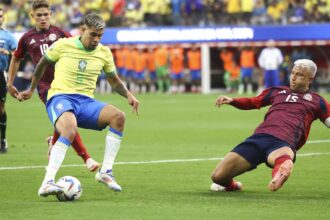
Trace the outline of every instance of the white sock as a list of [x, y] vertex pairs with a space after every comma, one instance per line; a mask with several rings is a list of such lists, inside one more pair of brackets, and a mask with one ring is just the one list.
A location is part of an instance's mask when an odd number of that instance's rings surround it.
[[101, 173], [105, 173], [110, 170], [112, 170], [113, 164], [120, 147], [121, 141], [121, 137], [109, 131], [106, 137], [106, 143], [104, 157], [103, 163], [100, 171]]
[[53, 181], [54, 182], [55, 177], [65, 157], [68, 146], [65, 144], [59, 141], [57, 141], [53, 147], [51, 151], [51, 152], [48, 165], [46, 169], [46, 173], [43, 184], [44, 183], [46, 182]]

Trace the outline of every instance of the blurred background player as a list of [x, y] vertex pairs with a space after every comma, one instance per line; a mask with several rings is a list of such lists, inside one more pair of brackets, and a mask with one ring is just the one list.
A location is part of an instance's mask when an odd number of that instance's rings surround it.
[[135, 90], [133, 91], [140, 93], [146, 93], [147, 88], [146, 87], [146, 83], [145, 72], [147, 68], [147, 59], [146, 54], [142, 48], [138, 48], [133, 52], [132, 56], [133, 60], [134, 71], [133, 76], [133, 81], [135, 86]]
[[157, 82], [156, 68], [155, 57], [155, 50], [154, 46], [149, 46], [148, 49], [146, 56], [147, 62], [148, 81], [149, 87], [149, 91], [153, 93], [156, 92], [157, 88], [156, 86]]
[[201, 92], [201, 55], [200, 48], [198, 48], [194, 43], [191, 48], [187, 53], [188, 64], [188, 68], [190, 73], [191, 85], [191, 92], [195, 93], [197, 92]]
[[81, 37], [67, 38], [62, 38], [52, 45], [51, 49], [46, 51], [44, 55], [37, 64], [34, 76], [31, 84], [31, 88], [18, 94], [18, 100], [26, 100], [31, 98], [38, 82], [41, 78], [48, 65], [56, 63], [55, 68], [54, 79], [48, 94], [46, 107], [49, 119], [56, 128], [60, 135], [52, 150], [44, 179], [38, 193], [39, 196], [47, 197], [45, 196], [61, 193], [62, 189], [54, 183], [55, 177], [65, 157], [67, 149], [75, 138], [78, 127], [95, 130], [102, 130], [109, 126], [109, 128], [106, 138], [104, 158], [101, 169], [95, 174], [95, 179], [104, 184], [109, 188], [116, 191], [120, 191], [123, 189], [116, 182], [113, 175], [113, 166], [115, 158], [120, 148], [125, 122], [125, 113], [114, 106], [95, 100], [93, 94], [96, 88], [97, 77], [103, 70], [107, 77], [109, 82], [114, 90], [120, 95], [126, 98], [133, 109], [133, 113], [138, 114], [139, 102], [127, 89], [116, 73], [113, 57], [109, 48], [99, 43], [103, 35], [105, 24], [104, 20], [97, 14], [92, 13], [87, 15], [84, 20], [85, 28], [82, 33]]
[[280, 50], [281, 49], [276, 48], [275, 45], [275, 41], [271, 39], [266, 42], [266, 48], [262, 49], [262, 50], [258, 58], [258, 63], [260, 67], [264, 70], [264, 88], [268, 88], [274, 86], [280, 86], [280, 82], [279, 69], [280, 66], [283, 61], [283, 56]]
[[184, 59], [183, 48], [179, 47], [178, 45], [174, 45], [170, 50], [170, 54], [169, 58], [170, 62], [170, 69], [171, 87], [170, 92], [173, 93], [182, 93], [185, 91], [184, 78]]
[[6, 153], [7, 151], [8, 146], [6, 138], [7, 118], [5, 107], [7, 88], [6, 83], [7, 85], [7, 78], [6, 71], [8, 67], [9, 58], [12, 52], [16, 49], [17, 45], [17, 41], [15, 37], [10, 33], [2, 28], [2, 27], [4, 20], [4, 11], [1, 7], [0, 10], [0, 153]]
[[245, 93], [251, 94], [252, 92], [252, 79], [255, 66], [255, 53], [253, 49], [250, 47], [246, 46], [242, 48], [240, 55], [240, 64], [241, 70], [240, 68], [241, 75], [241, 79], [242, 83], [240, 85], [239, 92], [240, 94]]
[[166, 93], [169, 89], [170, 85], [168, 73], [169, 56], [169, 52], [168, 49], [166, 45], [161, 45], [160, 47], [156, 49], [155, 54], [156, 71], [157, 77], [158, 92], [162, 93], [160, 92]]
[[[31, 16], [35, 21], [35, 27], [27, 32], [20, 38], [17, 49], [13, 55], [12, 58], [9, 70], [8, 89], [11, 95], [16, 98], [18, 94], [18, 92], [13, 83], [21, 61], [27, 52], [30, 56], [34, 65], [36, 65], [49, 47], [60, 38], [70, 37], [70, 34], [57, 27], [50, 24], [50, 18], [52, 14], [49, 3], [44, 0], [37, 0], [33, 2]], [[77, 133], [72, 145], [78, 155], [82, 157], [87, 167], [91, 171], [95, 171], [100, 165], [91, 158], [78, 133]], [[48, 91], [54, 78], [54, 65], [49, 65], [45, 73], [39, 83], [37, 88], [39, 97], [44, 104], [46, 104]], [[53, 138], [48, 140], [51, 147], [57, 140], [59, 136], [57, 132], [54, 130]], [[49, 154], [51, 149], [50, 148], [48, 154]]]
[[293, 164], [296, 158], [296, 152], [306, 143], [313, 121], [319, 119], [330, 129], [330, 106], [328, 102], [318, 94], [309, 90], [309, 88], [316, 74], [317, 70], [316, 64], [312, 61], [307, 59], [300, 59], [295, 62], [290, 75], [290, 87], [272, 87], [263, 91], [259, 96], [251, 98], [232, 98], [225, 96], [219, 96], [216, 102], [216, 106], [219, 107], [224, 104], [229, 104], [239, 109], [245, 110], [256, 109], [267, 106], [271, 106], [266, 114], [265, 119], [256, 129], [253, 135], [237, 146], [218, 164], [212, 175], [213, 184], [211, 186], [211, 190], [216, 191], [234, 191], [242, 189], [242, 184], [233, 180], [233, 178], [248, 171], [255, 169], [259, 164], [264, 163], [273, 168], [272, 173], [272, 179], [268, 186], [271, 191], [275, 191], [281, 188], [284, 183], [289, 177], [293, 170]]

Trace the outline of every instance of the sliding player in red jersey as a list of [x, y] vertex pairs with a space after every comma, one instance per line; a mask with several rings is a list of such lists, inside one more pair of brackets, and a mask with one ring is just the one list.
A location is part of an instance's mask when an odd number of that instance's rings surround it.
[[[21, 59], [23, 59], [27, 52], [30, 56], [34, 65], [36, 65], [44, 54], [45, 51], [56, 41], [61, 38], [67, 37], [71, 37], [71, 35], [57, 27], [50, 24], [50, 18], [52, 14], [49, 3], [44, 0], [35, 0], [32, 5], [32, 11], [31, 15], [35, 22], [35, 27], [27, 32], [20, 38], [17, 49], [13, 54], [9, 70], [8, 86], [8, 90], [12, 96], [16, 98], [18, 91], [13, 85], [14, 79], [19, 67]], [[88, 153], [86, 148], [82, 142], [82, 141], [78, 132], [72, 144], [72, 145], [78, 155], [82, 157], [87, 167], [91, 171], [96, 171], [100, 166], [100, 164], [93, 160]], [[50, 65], [47, 69], [44, 75], [40, 81], [37, 88], [38, 89], [39, 97], [44, 104], [47, 100], [47, 95], [50, 85], [54, 78], [54, 66]], [[59, 135], [55, 130], [50, 146], [56, 142], [59, 136]]]
[[264, 120], [256, 129], [253, 135], [237, 146], [221, 161], [212, 174], [213, 183], [210, 190], [217, 191], [230, 191], [241, 190], [242, 184], [233, 180], [233, 178], [248, 171], [255, 169], [259, 164], [264, 163], [273, 168], [272, 173], [272, 179], [268, 186], [271, 191], [277, 191], [289, 177], [293, 169], [296, 153], [307, 141], [312, 122], [319, 119], [330, 129], [330, 105], [325, 99], [316, 93], [310, 91], [309, 87], [315, 76], [317, 69], [316, 65], [313, 61], [306, 59], [301, 59], [294, 62], [290, 78], [290, 87], [272, 87], [264, 91], [256, 97], [250, 98], [232, 98], [225, 96], [218, 97], [215, 105], [219, 107], [224, 104], [229, 104], [235, 107], [243, 110], [258, 109], [265, 106], [271, 106], [265, 116]]

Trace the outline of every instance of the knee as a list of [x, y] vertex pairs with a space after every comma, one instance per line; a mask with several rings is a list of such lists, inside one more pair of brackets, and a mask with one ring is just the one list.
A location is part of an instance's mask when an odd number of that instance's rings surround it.
[[112, 124], [113, 127], [122, 128], [123, 128], [125, 123], [126, 117], [124, 112], [120, 111], [118, 111], [113, 117], [112, 121], [114, 122], [109, 124]]
[[73, 142], [74, 139], [76, 135], [77, 131], [77, 130], [76, 126], [72, 125], [67, 125], [64, 130], [63, 129], [60, 133], [60, 135], [66, 138], [71, 142]]

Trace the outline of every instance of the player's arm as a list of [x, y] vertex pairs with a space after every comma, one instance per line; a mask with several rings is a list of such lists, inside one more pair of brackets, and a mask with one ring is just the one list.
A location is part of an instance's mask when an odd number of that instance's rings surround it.
[[13, 55], [10, 63], [8, 76], [7, 87], [9, 92], [12, 97], [17, 98], [18, 94], [18, 90], [17, 89], [13, 84], [14, 80], [19, 68], [20, 64], [20, 59]]
[[264, 106], [271, 104], [270, 98], [272, 93], [272, 89], [269, 89], [265, 90], [259, 95], [255, 97], [249, 98], [246, 97], [242, 98], [232, 98], [225, 96], [222, 95], [217, 98], [215, 106], [219, 107], [224, 104], [229, 104], [239, 109], [245, 110], [258, 109]]
[[139, 102], [132, 93], [128, 90], [124, 84], [120, 79], [116, 73], [115, 71], [110, 73], [105, 73], [107, 77], [107, 79], [114, 91], [115, 91], [120, 95], [127, 98], [128, 99], [128, 103], [133, 107], [133, 113], [135, 112], [138, 116], [139, 112]]
[[33, 94], [34, 90], [36, 89], [37, 85], [44, 73], [49, 64], [53, 63], [53, 62], [49, 60], [44, 56], [39, 60], [39, 61], [37, 65], [32, 78], [31, 85], [29, 89], [20, 93], [19, 92], [18, 99], [21, 101], [29, 99]]

